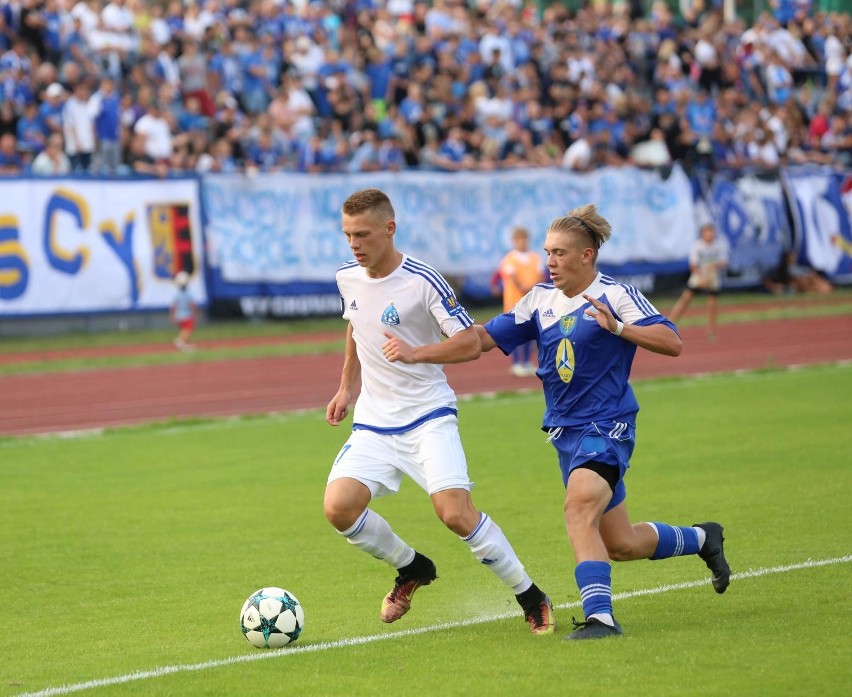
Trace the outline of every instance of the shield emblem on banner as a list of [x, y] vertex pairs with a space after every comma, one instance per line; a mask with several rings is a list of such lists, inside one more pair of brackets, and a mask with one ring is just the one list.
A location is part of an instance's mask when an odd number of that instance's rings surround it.
[[191, 275], [195, 272], [194, 254], [189, 213], [191, 206], [187, 203], [170, 203], [166, 204], [156, 204], [147, 206], [147, 219], [154, 255], [154, 273], [157, 278], [171, 279], [180, 271], [185, 271]]

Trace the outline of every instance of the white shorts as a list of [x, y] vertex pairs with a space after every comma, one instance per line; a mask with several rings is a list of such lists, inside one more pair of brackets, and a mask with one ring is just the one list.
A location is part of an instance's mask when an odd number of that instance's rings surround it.
[[430, 495], [445, 489], [463, 489], [469, 491], [471, 487], [465, 456], [459, 435], [457, 416], [447, 416], [428, 421], [413, 430], [401, 434], [385, 435], [366, 430], [354, 430], [337, 455], [328, 478], [328, 483], [341, 478], [352, 478], [362, 483], [370, 489], [373, 498], [398, 493], [403, 475], [407, 475]]

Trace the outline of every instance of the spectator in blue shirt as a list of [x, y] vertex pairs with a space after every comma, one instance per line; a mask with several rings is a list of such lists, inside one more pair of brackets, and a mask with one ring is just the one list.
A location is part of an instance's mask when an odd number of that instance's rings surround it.
[[45, 60], [57, 65], [62, 57], [62, 18], [58, 9], [58, 5], [57, 0], [46, 0], [42, 13], [42, 17], [44, 24], [43, 35], [43, 39], [45, 51]]
[[[8, 50], [11, 46], [13, 38], [15, 34], [14, 30], [8, 26], [5, 12], [0, 12], [0, 56]], [[3, 10], [7, 10], [9, 5], [4, 3]]]
[[16, 137], [12, 134], [7, 133], [0, 137], [0, 175], [14, 175], [22, 172], [24, 164], [20, 155], [17, 151], [17, 146]]
[[687, 105], [685, 111], [685, 115], [690, 128], [699, 138], [709, 137], [712, 133], [714, 125], [716, 121], [716, 109], [713, 101], [705, 90], [698, 90], [694, 97]]
[[275, 140], [269, 131], [263, 131], [256, 141], [252, 141], [246, 148], [246, 154], [247, 162], [253, 165], [262, 172], [271, 172], [278, 171], [284, 167], [286, 154], [283, 149]]
[[370, 129], [365, 129], [362, 134], [362, 139], [360, 144], [356, 148], [348, 165], [349, 171], [354, 173], [361, 172], [373, 172], [379, 170], [379, 164], [376, 134], [374, 130]]
[[34, 102], [29, 102], [25, 107], [24, 112], [18, 120], [16, 128], [17, 133], [18, 149], [23, 152], [29, 153], [33, 155], [38, 154], [43, 148], [46, 140], [41, 121], [38, 114], [38, 105]]
[[120, 96], [115, 87], [114, 81], [110, 77], [106, 77], [101, 80], [99, 90], [92, 96], [90, 107], [95, 117], [95, 130], [97, 143], [95, 171], [108, 174], [115, 174], [121, 161], [121, 147], [120, 143], [121, 127], [121, 113]]
[[0, 57], [0, 72], [13, 71], [20, 71], [27, 76], [32, 73], [32, 64], [27, 54], [27, 45], [22, 39], [17, 39], [13, 43], [11, 48]]
[[38, 114], [41, 121], [45, 137], [49, 137], [52, 133], [57, 133], [62, 134], [62, 110], [64, 105], [66, 94], [64, 89], [60, 83], [52, 83], [45, 91], [44, 95], [45, 99], [40, 106]]
[[234, 41], [226, 41], [210, 59], [210, 68], [212, 81], [216, 92], [223, 90], [235, 97], [242, 93], [244, 80], [243, 73], [243, 63], [241, 57], [236, 53]]
[[323, 145], [319, 135], [313, 134], [306, 142], [302, 144], [299, 150], [297, 167], [299, 172], [310, 173], [318, 173], [324, 171], [322, 149], [323, 151]]
[[268, 41], [269, 37], [264, 37], [263, 45], [259, 46], [256, 41], [253, 41], [253, 49], [244, 56], [243, 67], [243, 88], [241, 100], [246, 111], [251, 114], [258, 114], [265, 111], [271, 99], [271, 93], [277, 83], [280, 71], [280, 61], [276, 55], [274, 47]]
[[173, 36], [182, 37], [184, 32], [184, 13], [182, 4], [180, 0], [171, 0], [168, 7], [165, 18], [167, 24]]
[[376, 48], [372, 48], [368, 51], [365, 72], [370, 82], [370, 97], [372, 101], [386, 104], [390, 96], [391, 90], [391, 81], [393, 76], [390, 59], [385, 56]]
[[463, 169], [470, 169], [472, 165], [467, 146], [462, 129], [458, 127], [454, 127], [449, 130], [446, 137], [440, 144], [438, 148], [438, 157], [435, 164], [447, 171], [455, 171]]
[[396, 134], [392, 134], [385, 138], [381, 138], [378, 150], [378, 161], [380, 170], [385, 171], [400, 171], [406, 167], [405, 157], [400, 143], [399, 138]]
[[210, 120], [201, 113], [201, 100], [197, 97], [187, 97], [185, 101], [185, 109], [178, 119], [178, 124], [181, 131], [186, 132], [200, 131], [205, 132], [208, 130]]

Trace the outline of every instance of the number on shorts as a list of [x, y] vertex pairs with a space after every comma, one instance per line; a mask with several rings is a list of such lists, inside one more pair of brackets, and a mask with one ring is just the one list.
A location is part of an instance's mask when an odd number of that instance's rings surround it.
[[348, 443], [343, 446], [335, 460], [332, 466], [336, 466], [338, 464], [349, 448], [351, 448], [351, 444]]

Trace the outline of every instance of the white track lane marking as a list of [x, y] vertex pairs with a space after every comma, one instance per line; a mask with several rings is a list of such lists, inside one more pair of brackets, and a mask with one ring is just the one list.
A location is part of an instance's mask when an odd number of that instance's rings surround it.
[[[321, 407], [281, 411], [273, 411], [245, 416], [201, 416], [201, 423], [193, 423], [169, 425], [156, 419], [146, 423], [132, 424], [118, 424], [108, 428], [114, 433], [127, 429], [126, 433], [143, 432], [147, 435], [172, 436], [194, 431], [220, 429], [233, 426], [267, 425], [270, 421], [283, 422], [308, 416], [325, 415]], [[780, 372], [796, 373], [803, 370], [852, 367], [852, 360], [840, 360], [821, 363], [798, 364], [791, 366], [780, 366], [768, 372], [757, 369], [746, 369], [717, 373], [705, 373], [685, 375], [662, 376], [630, 381], [635, 385], [641, 386], [641, 391], [662, 390], [668, 391], [677, 388], [690, 388], [724, 378], [760, 380], [772, 379]], [[0, 436], [0, 449], [32, 446], [58, 439], [93, 439], [108, 435], [107, 428], [97, 428], [13, 436]], [[508, 403], [543, 402], [540, 387], [534, 387], [496, 392], [492, 391], [457, 393], [458, 402], [478, 401], [487, 406], [500, 406]]]
[[[433, 625], [400, 631], [354, 638], [249, 654], [194, 664], [180, 664], [131, 673], [125, 675], [48, 688], [35, 692], [20, 693], [17, 697], [50, 697], [56, 695], [64, 695], [96, 688], [161, 677], [176, 673], [200, 671], [266, 659], [290, 657], [302, 654], [368, 644], [380, 641], [408, 637], [443, 630], [470, 626], [517, 617], [518, 612], [507, 612], [501, 614]], [[758, 569], [732, 574], [732, 581], [774, 574], [852, 562], [852, 554], [839, 557], [819, 560], [809, 560], [799, 563]], [[612, 600], [620, 600], [709, 585], [709, 578], [677, 584], [663, 585], [652, 588], [615, 594]], [[579, 602], [556, 605], [557, 610], [581, 606]]]

